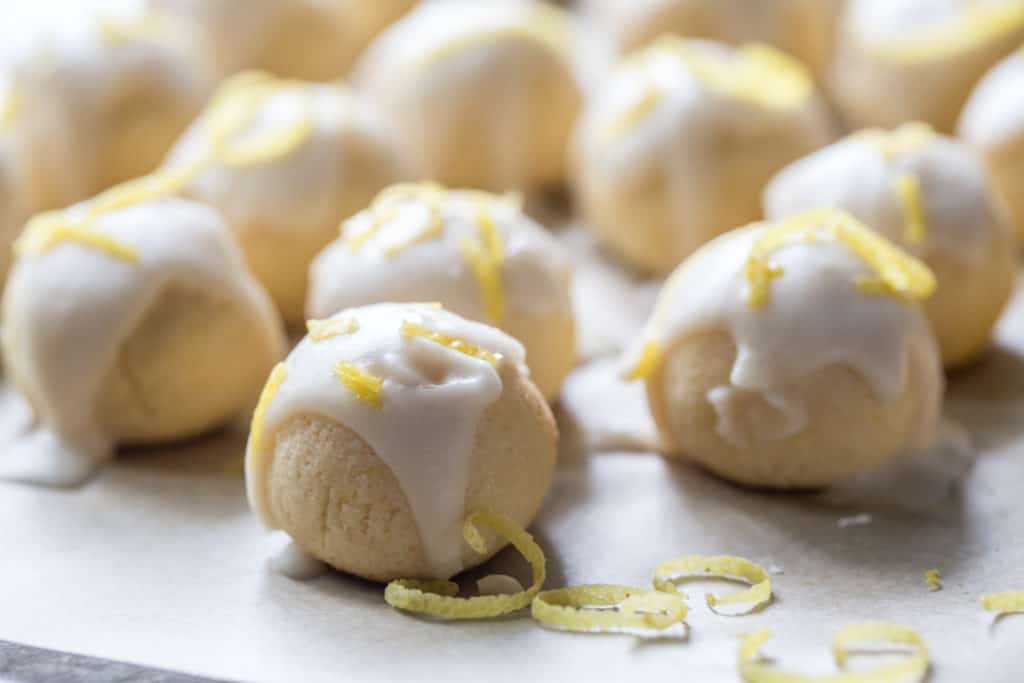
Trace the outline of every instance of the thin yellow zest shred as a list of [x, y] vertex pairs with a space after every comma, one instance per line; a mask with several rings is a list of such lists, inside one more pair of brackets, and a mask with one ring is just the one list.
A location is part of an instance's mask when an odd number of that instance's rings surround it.
[[[696, 556], [681, 557], [661, 563], [655, 570], [654, 579], [654, 586], [658, 591], [675, 592], [678, 581], [706, 577], [711, 577], [741, 580], [751, 584], [751, 588], [720, 598], [713, 594], [706, 594], [705, 598], [708, 605], [713, 611], [720, 614], [735, 615], [746, 614], [768, 603], [772, 598], [771, 580], [767, 571], [758, 565], [743, 558], [728, 556]], [[733, 608], [737, 610], [720, 611], [718, 607]]]
[[20, 101], [16, 92], [10, 89], [6, 94], [0, 106], [0, 131], [6, 130], [12, 127], [17, 119], [20, 108]]
[[920, 62], [940, 59], [978, 49], [990, 41], [998, 41], [1024, 26], [1024, 4], [1018, 2], [990, 3], [975, 2], [966, 4], [960, 16], [950, 18], [938, 26], [926, 27], [910, 37], [899, 37], [876, 42], [869, 48], [881, 57], [904, 62]]
[[937, 569], [930, 569], [925, 572], [925, 581], [929, 586], [929, 590], [934, 592], [942, 589], [942, 577], [940, 571]]
[[413, 70], [421, 70], [433, 66], [478, 47], [492, 45], [507, 41], [523, 41], [536, 43], [549, 48], [559, 54], [566, 54], [569, 40], [568, 25], [563, 11], [552, 7], [541, 6], [531, 8], [528, 16], [523, 23], [482, 29], [455, 37], [436, 46], [421, 58], [409, 66]]
[[494, 368], [498, 366], [502, 358], [502, 354], [489, 351], [467, 341], [441, 332], [435, 331], [418, 324], [407, 321], [402, 321], [401, 332], [404, 336], [412, 338], [422, 338], [466, 355], [490, 363]]
[[713, 90], [768, 109], [786, 110], [802, 106], [814, 93], [814, 83], [812, 75], [804, 65], [775, 48], [765, 44], [755, 43], [738, 48], [730, 58], [724, 59], [698, 49], [689, 41], [673, 36], [664, 36], [656, 41], [650, 50], [667, 51], [681, 57], [696, 78]]
[[910, 244], [918, 244], [924, 240], [928, 232], [928, 227], [923, 202], [920, 182], [916, 175], [909, 173], [905, 173], [896, 178], [895, 185], [895, 190], [899, 198], [904, 219], [905, 226], [904, 231], [904, 239]]
[[251, 422], [249, 446], [249, 453], [255, 454], [260, 452], [263, 447], [263, 426], [266, 413], [274, 396], [287, 376], [287, 367], [282, 363], [278, 363], [273, 369], [262, 391]]
[[883, 295], [905, 300], [918, 300], [926, 298], [934, 292], [936, 285], [935, 277], [927, 267], [843, 211], [827, 209], [810, 211], [769, 226], [759, 235], [752, 248], [745, 266], [745, 274], [749, 284], [748, 305], [755, 309], [763, 308], [769, 301], [771, 280], [783, 275], [783, 269], [770, 263], [771, 252], [788, 244], [815, 241], [821, 233], [828, 235], [845, 246], [871, 268], [874, 276], [860, 276], [855, 283], [866, 294]]
[[359, 329], [359, 325], [354, 315], [349, 314], [333, 318], [320, 320], [316, 319], [307, 320], [306, 324], [308, 333], [311, 339], [316, 342], [323, 341], [334, 337], [356, 333]]
[[662, 631], [676, 624], [683, 623], [688, 612], [684, 595], [617, 585], [591, 584], [541, 592], [534, 600], [531, 609], [533, 618], [544, 625], [561, 630], [581, 632], [604, 633], [647, 631]]
[[63, 214], [59, 212], [48, 212], [40, 215], [32, 219], [16, 242], [14, 249], [17, 256], [42, 253], [64, 242], [74, 242], [101, 250], [118, 259], [131, 263], [138, 262], [138, 252], [133, 248], [123, 244], [109, 236], [91, 229], [87, 225], [73, 224], [66, 221]]
[[128, 181], [102, 192], [87, 204], [87, 215], [89, 219], [111, 212], [148, 201], [171, 197], [181, 191], [191, 175], [199, 169], [195, 165], [181, 168], [164, 170]]
[[914, 152], [925, 146], [936, 137], [935, 131], [929, 124], [921, 122], [909, 122], [891, 130], [875, 128], [862, 130], [854, 134], [854, 137], [874, 146], [885, 159], [892, 160]]
[[857, 644], [884, 642], [909, 650], [907, 657], [897, 662], [858, 672], [843, 671], [835, 674], [811, 675], [787, 672], [765, 661], [760, 655], [760, 648], [771, 636], [770, 630], [762, 630], [744, 637], [740, 644], [738, 656], [738, 667], [741, 678], [747, 683], [919, 683], [924, 680], [929, 668], [929, 657], [927, 647], [918, 633], [909, 627], [881, 622], [866, 622], [842, 628], [834, 635], [832, 650], [837, 666], [843, 668], [850, 657], [850, 647]]
[[[444, 187], [431, 182], [421, 183], [402, 183], [391, 186], [381, 191], [373, 201], [369, 209], [371, 221], [367, 227], [359, 232], [346, 237], [346, 246], [351, 252], [356, 252], [385, 226], [393, 221], [397, 212], [397, 206], [404, 201], [420, 201], [426, 205], [430, 214], [427, 224], [420, 232], [404, 242], [390, 246], [385, 250], [387, 255], [393, 255], [415, 244], [432, 239], [443, 234], [444, 228], [443, 207], [447, 197], [447, 192]], [[344, 235], [346, 225], [352, 225], [348, 220], [341, 227]]]
[[992, 593], [984, 594], [981, 599], [981, 605], [987, 611], [1001, 614], [1008, 613], [1024, 613], [1024, 590], [1016, 590], [999, 593]]
[[624, 377], [628, 381], [632, 381], [644, 379], [650, 377], [660, 364], [662, 359], [662, 354], [660, 346], [658, 342], [653, 340], [648, 340], [643, 346], [637, 361], [629, 370]]
[[480, 287], [485, 310], [490, 321], [494, 323], [501, 323], [505, 318], [506, 305], [502, 274], [504, 259], [504, 250], [501, 236], [486, 204], [481, 202], [477, 206], [476, 222], [479, 235], [477, 241], [468, 239], [460, 242], [459, 247], [465, 261], [472, 271]]
[[601, 139], [606, 143], [617, 140], [655, 109], [662, 100], [664, 92], [649, 78], [644, 87], [643, 91], [638, 98], [612, 120], [601, 132]]
[[351, 362], [342, 360], [336, 363], [334, 367], [335, 373], [344, 385], [359, 399], [376, 409], [383, 407], [382, 394], [383, 380], [368, 372]]
[[388, 584], [385, 590], [385, 601], [394, 607], [405, 610], [447, 619], [481, 619], [500, 616], [527, 607], [540, 591], [546, 578], [546, 559], [542, 550], [536, 543], [531, 535], [512, 519], [491, 511], [479, 511], [471, 514], [464, 523], [463, 534], [466, 541], [477, 553], [484, 555], [490, 551], [479, 529], [480, 526], [488, 527], [512, 544], [532, 567], [532, 584], [523, 591], [511, 594], [478, 596], [467, 598], [457, 597], [458, 587], [454, 582], [437, 580], [398, 579]]

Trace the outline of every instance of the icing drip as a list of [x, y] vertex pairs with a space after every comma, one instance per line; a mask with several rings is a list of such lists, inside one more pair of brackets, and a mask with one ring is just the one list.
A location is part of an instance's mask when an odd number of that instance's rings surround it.
[[[382, 304], [344, 311], [331, 319], [352, 318], [359, 324], [354, 332], [317, 341], [306, 336], [283, 363], [275, 389], [268, 392], [254, 418], [246, 459], [249, 502], [267, 526], [276, 527], [266, 488], [274, 450], [273, 434], [294, 417], [313, 414], [329, 418], [359, 435], [390, 469], [406, 497], [419, 530], [425, 558], [434, 578], [448, 578], [462, 569], [462, 524], [466, 513], [464, 505], [476, 434], [482, 414], [502, 393], [501, 369], [508, 364], [523, 365], [524, 355], [521, 345], [497, 330], [465, 320], [429, 304]], [[351, 380], [340, 381], [336, 369], [343, 364]]]
[[454, 312], [472, 319], [499, 322], [512, 312], [525, 311], [541, 314], [572, 311], [565, 282], [569, 276], [569, 262], [559, 244], [523, 214], [518, 195], [501, 196], [472, 191], [448, 191], [434, 184], [398, 185], [384, 191], [370, 207], [344, 223], [341, 238], [326, 248], [313, 262], [308, 310], [313, 316], [326, 316], [344, 308], [383, 301], [416, 301], [435, 299]]
[[[728, 386], [714, 388], [708, 398], [718, 413], [720, 434], [736, 444], [754, 438], [781, 438], [800, 431], [806, 424], [806, 407], [795, 390], [803, 377], [827, 365], [842, 364], [862, 375], [880, 401], [896, 400], [906, 386], [910, 356], [920, 354], [938, 363], [934, 340], [921, 311], [905, 300], [927, 295], [932, 277], [927, 269], [903, 255], [888, 263], [891, 246], [875, 251], [876, 241], [859, 242], [859, 238], [871, 233], [841, 212], [815, 212], [779, 225], [756, 224], [724, 235], [706, 245], [680, 266], [667, 282], [640, 343], [626, 358], [633, 377], [651, 376], [660, 368], [661, 354], [687, 335], [720, 328], [732, 335], [738, 349]], [[758, 393], [780, 413], [769, 434], [750, 435], [739, 429], [731, 408], [731, 395], [745, 391]], [[750, 279], [751, 263], [766, 263], [772, 276], [767, 281]], [[876, 296], [857, 285], [866, 282], [888, 282]], [[937, 396], [942, 386], [925, 387], [926, 396]], [[930, 416], [921, 415], [922, 441], [924, 426], [931, 423]], [[899, 296], [893, 296], [897, 283], [908, 288]], [[937, 405], [937, 401], [921, 399], [924, 406]], [[850, 232], [833, 227], [842, 223]]]
[[243, 302], [259, 323], [257, 343], [269, 349], [283, 349], [284, 340], [275, 313], [262, 289], [249, 274], [226, 226], [215, 212], [199, 204], [161, 196], [167, 186], [157, 182], [137, 182], [61, 213], [47, 214], [33, 221], [18, 243], [18, 256], [8, 286], [4, 328], [11, 365], [19, 369], [19, 383], [34, 402], [40, 429], [17, 442], [12, 450], [25, 456], [17, 472], [11, 472], [16, 455], [0, 471], [21, 480], [63, 484], [77, 483], [112, 452], [114, 443], [94, 422], [96, 395], [121, 348], [166, 286], [173, 282], [187, 283]]

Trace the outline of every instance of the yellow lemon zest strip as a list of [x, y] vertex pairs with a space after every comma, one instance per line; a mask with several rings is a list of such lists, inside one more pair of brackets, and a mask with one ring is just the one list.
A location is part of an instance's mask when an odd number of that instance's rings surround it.
[[[446, 189], [435, 183], [426, 182], [422, 183], [400, 183], [384, 189], [375, 198], [369, 208], [371, 223], [360, 232], [346, 236], [346, 246], [351, 252], [356, 252], [385, 225], [394, 219], [397, 207], [402, 201], [417, 200], [426, 204], [430, 213], [429, 221], [422, 231], [410, 239], [402, 243], [388, 247], [385, 252], [390, 256], [412, 245], [441, 235], [444, 229], [443, 208], [446, 197]], [[342, 234], [352, 224], [351, 220], [342, 224]]]
[[479, 234], [479, 241], [467, 240], [460, 241], [459, 248], [467, 264], [473, 272], [481, 290], [484, 306], [490, 321], [497, 324], [504, 320], [506, 303], [502, 277], [502, 271], [504, 260], [504, 250], [500, 234], [486, 204], [482, 202], [477, 205], [476, 221]]
[[379, 410], [383, 405], [381, 396], [383, 381], [382, 379], [366, 371], [349, 361], [342, 360], [336, 363], [334, 367], [335, 373], [344, 385], [359, 399]]
[[771, 280], [783, 275], [783, 269], [771, 264], [770, 257], [774, 250], [795, 242], [813, 242], [822, 233], [829, 235], [846, 247], [872, 269], [874, 276], [860, 276], [855, 283], [864, 293], [889, 296], [903, 300], [917, 300], [926, 298], [932, 294], [936, 286], [935, 277], [927, 267], [843, 211], [833, 210], [813, 210], [769, 226], [760, 234], [752, 247], [745, 266], [745, 274], [750, 286], [747, 298], [749, 307], [756, 309], [763, 308], [769, 301]]
[[683, 594], [652, 591], [626, 586], [598, 584], [591, 584], [541, 592], [534, 600], [531, 609], [533, 618], [544, 625], [562, 630], [582, 632], [608, 633], [637, 631], [661, 631], [684, 621], [688, 611]]
[[999, 593], [992, 593], [984, 594], [981, 599], [981, 605], [987, 611], [998, 613], [1024, 613], [1024, 590], [1015, 590]]
[[50, 212], [42, 214], [32, 219], [16, 242], [14, 248], [16, 255], [21, 256], [45, 252], [63, 242], [75, 242], [101, 250], [118, 259], [131, 263], [137, 263], [138, 255], [135, 249], [121, 243], [109, 236], [82, 225], [68, 224], [61, 213]]
[[844, 667], [850, 655], [850, 646], [857, 643], [884, 642], [908, 648], [910, 652], [906, 658], [898, 662], [882, 665], [870, 670], [854, 672], [844, 671], [836, 674], [812, 675], [786, 672], [764, 661], [760, 656], [760, 648], [771, 636], [770, 630], [762, 630], [744, 637], [740, 644], [738, 656], [738, 667], [741, 678], [746, 683], [917, 683], [924, 680], [929, 668], [929, 657], [926, 645], [916, 631], [904, 626], [880, 622], [867, 622], [842, 628], [834, 635], [832, 650], [834, 659], [839, 667]]
[[644, 90], [635, 101], [610, 121], [600, 134], [603, 141], [607, 143], [619, 139], [656, 108], [663, 98], [663, 91], [649, 78], [644, 86]]
[[104, 40], [111, 43], [142, 40], [150, 38], [158, 38], [166, 33], [168, 29], [168, 23], [164, 17], [158, 13], [148, 13], [142, 16], [130, 18], [106, 16], [100, 16], [96, 19], [99, 32]]
[[460, 338], [440, 332], [432, 330], [418, 324], [407, 321], [402, 321], [401, 332], [404, 336], [412, 338], [422, 338], [474, 358], [485, 361], [496, 368], [502, 359], [502, 354], [489, 351]]
[[909, 122], [891, 130], [875, 128], [862, 130], [854, 134], [854, 137], [874, 146], [879, 153], [887, 160], [892, 160], [904, 155], [912, 153], [922, 148], [935, 138], [935, 131], [929, 124], [921, 122]]
[[928, 61], [968, 52], [983, 46], [990, 41], [997, 41], [1024, 26], [1024, 4], [1017, 2], [1007, 2], [999, 4], [974, 2], [967, 5], [960, 16], [950, 18], [938, 26], [927, 27], [908, 38], [903, 37], [886, 39], [875, 43], [871, 48], [876, 54], [895, 61], [912, 62]]
[[20, 108], [20, 101], [15, 91], [9, 89], [0, 105], [0, 131], [6, 130], [12, 127], [17, 119]]
[[654, 586], [658, 591], [675, 592], [677, 581], [706, 577], [722, 578], [742, 580], [751, 584], [751, 588], [721, 598], [713, 594], [706, 594], [705, 598], [708, 605], [715, 612], [721, 614], [717, 606], [746, 608], [738, 612], [728, 612], [727, 614], [746, 614], [769, 602], [772, 597], [771, 581], [768, 572], [758, 565], [743, 558], [728, 556], [701, 556], [697, 555], [677, 558], [659, 564], [654, 573]]
[[636, 362], [628, 371], [625, 376], [626, 381], [632, 381], [644, 379], [650, 377], [660, 364], [662, 359], [662, 354], [660, 346], [658, 342], [653, 340], [648, 340], [643, 346], [639, 357]]
[[927, 235], [928, 230], [922, 197], [921, 187], [919, 179], [913, 173], [903, 173], [895, 180], [895, 189], [900, 201], [905, 224], [904, 239], [910, 244], [920, 243]]
[[942, 589], [941, 574], [938, 569], [930, 569], [925, 572], [925, 582], [929, 585], [929, 589], [934, 592]]
[[258, 454], [263, 448], [263, 425], [266, 413], [274, 396], [287, 376], [287, 367], [282, 363], [278, 363], [273, 369], [262, 391], [251, 422], [248, 454]]
[[520, 24], [487, 28], [457, 36], [436, 46], [421, 58], [409, 65], [411, 70], [419, 70], [428, 68], [472, 49], [502, 42], [519, 40], [538, 43], [551, 49], [557, 53], [563, 54], [567, 51], [568, 41], [568, 30], [565, 16], [563, 11], [550, 7], [533, 7], [526, 21]]
[[737, 48], [731, 58], [722, 58], [705, 53], [686, 40], [673, 36], [664, 36], [656, 41], [651, 49], [674, 53], [686, 63], [695, 77], [714, 91], [769, 109], [785, 110], [800, 106], [810, 98], [814, 90], [814, 81], [809, 71], [804, 65], [777, 49], [766, 44], [754, 43]]
[[457, 597], [458, 587], [454, 582], [435, 580], [399, 579], [388, 584], [385, 590], [385, 599], [391, 606], [408, 611], [449, 619], [480, 619], [500, 616], [527, 607], [540, 590], [546, 578], [546, 559], [543, 552], [530, 534], [514, 521], [500, 514], [488, 511], [477, 511], [468, 516], [463, 527], [463, 536], [472, 549], [483, 556], [490, 550], [479, 529], [480, 525], [490, 528], [513, 545], [532, 567], [532, 584], [524, 591], [512, 594], [479, 596], [467, 598]]
[[323, 341], [334, 337], [356, 333], [359, 329], [358, 322], [353, 315], [347, 314], [342, 316], [333, 318], [320, 320], [316, 319], [307, 320], [306, 324], [308, 333], [311, 339], [316, 342]]

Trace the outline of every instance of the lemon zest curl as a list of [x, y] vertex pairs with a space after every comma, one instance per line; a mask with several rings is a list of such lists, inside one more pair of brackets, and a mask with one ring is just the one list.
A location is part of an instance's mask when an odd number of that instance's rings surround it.
[[981, 605], [987, 611], [999, 614], [1018, 613], [1024, 613], [1024, 590], [1016, 590], [999, 593], [992, 593], [984, 594], [981, 599]]
[[543, 625], [561, 630], [578, 632], [605, 633], [648, 631], [662, 631], [685, 621], [688, 611], [684, 594], [676, 592], [651, 591], [627, 586], [600, 584], [589, 584], [541, 592], [533, 602], [531, 610], [533, 618]]
[[[654, 586], [657, 590], [673, 594], [678, 590], [676, 584], [680, 581], [708, 577], [741, 580], [751, 584], [751, 588], [722, 597], [709, 593], [704, 596], [708, 607], [717, 614], [732, 616], [747, 614], [771, 601], [772, 597], [771, 581], [768, 572], [760, 566], [743, 558], [730, 556], [706, 556], [695, 555], [676, 558], [659, 564], [654, 573]], [[723, 612], [718, 608], [733, 608]]]

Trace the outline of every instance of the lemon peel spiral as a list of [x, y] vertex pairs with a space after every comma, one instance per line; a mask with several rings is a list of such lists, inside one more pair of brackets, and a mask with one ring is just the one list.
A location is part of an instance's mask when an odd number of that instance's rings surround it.
[[839, 667], [844, 667], [850, 656], [852, 647], [858, 643], [883, 642], [907, 648], [910, 652], [905, 659], [891, 664], [884, 664], [870, 670], [854, 672], [844, 671], [836, 674], [812, 675], [787, 672], [763, 660], [760, 655], [760, 648], [771, 636], [770, 630], [762, 630], [744, 637], [740, 644], [738, 656], [738, 667], [741, 678], [746, 683], [917, 683], [924, 680], [930, 665], [927, 647], [918, 633], [909, 627], [883, 622], [865, 622], [844, 627], [833, 635], [832, 656]]
[[479, 511], [468, 515], [463, 527], [463, 536], [472, 549], [483, 556], [489, 549], [479, 527], [488, 527], [513, 545], [532, 567], [532, 584], [521, 592], [502, 595], [485, 595], [466, 598], [457, 597], [458, 587], [454, 582], [439, 580], [399, 579], [388, 584], [385, 590], [385, 601], [395, 608], [445, 619], [482, 619], [495, 617], [517, 611], [529, 605], [540, 591], [546, 579], [546, 559], [542, 550], [526, 530], [506, 516], [491, 511]]
[[987, 611], [999, 614], [1020, 613], [1024, 613], [1024, 590], [1015, 590], [998, 593], [992, 593], [984, 594], [981, 599], [981, 606]]
[[541, 592], [534, 600], [531, 609], [532, 617], [545, 626], [565, 631], [599, 633], [619, 633], [658, 632], [684, 622], [688, 612], [684, 594], [676, 592], [669, 593], [619, 585], [589, 584]]
[[751, 588], [722, 597], [709, 593], [704, 596], [710, 609], [717, 614], [732, 616], [747, 614], [771, 601], [772, 593], [770, 576], [764, 568], [744, 558], [729, 556], [709, 556], [693, 555], [676, 558], [659, 564], [655, 570], [654, 579], [654, 586], [657, 590], [669, 593], [677, 592], [676, 582], [693, 579], [708, 577], [740, 580], [751, 584]]

